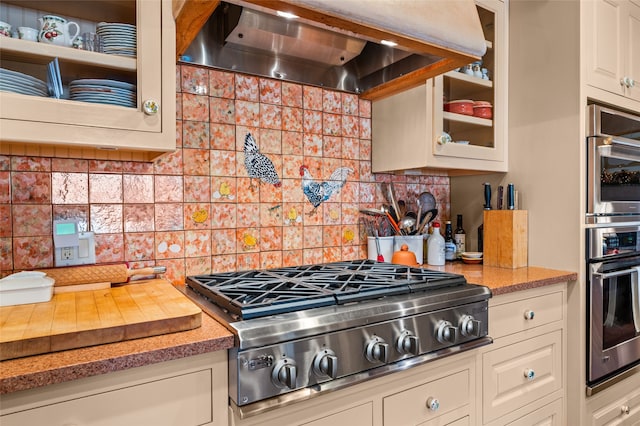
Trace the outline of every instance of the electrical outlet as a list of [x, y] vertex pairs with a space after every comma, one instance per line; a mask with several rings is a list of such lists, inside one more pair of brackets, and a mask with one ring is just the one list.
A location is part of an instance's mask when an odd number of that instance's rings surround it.
[[74, 256], [74, 251], [73, 247], [65, 247], [61, 248], [61, 258], [64, 260], [71, 260]]

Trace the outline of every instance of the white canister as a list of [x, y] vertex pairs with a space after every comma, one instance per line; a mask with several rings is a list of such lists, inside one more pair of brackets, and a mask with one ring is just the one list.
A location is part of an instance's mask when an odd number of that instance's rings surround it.
[[400, 251], [403, 244], [405, 244], [408, 246], [408, 250], [414, 253], [416, 257], [418, 264], [422, 264], [423, 260], [424, 246], [424, 235], [398, 235], [394, 237], [394, 251]]
[[[394, 243], [394, 239], [393, 235], [388, 237], [378, 237], [378, 241], [380, 249], [380, 253], [382, 254], [384, 262], [390, 262], [393, 254]], [[368, 259], [373, 260], [377, 260], [377, 256], [376, 237], [370, 236], [368, 238]]]

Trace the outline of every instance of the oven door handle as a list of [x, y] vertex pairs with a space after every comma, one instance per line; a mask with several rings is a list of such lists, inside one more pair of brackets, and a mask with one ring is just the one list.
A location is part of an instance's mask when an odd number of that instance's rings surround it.
[[636, 272], [635, 277], [635, 283], [632, 278], [631, 289], [632, 315], [636, 333], [640, 333], [640, 266], [637, 266], [634, 268]]
[[602, 279], [602, 280], [611, 278], [624, 275], [635, 274], [636, 278], [636, 285], [638, 281], [638, 276], [640, 267], [636, 268], [635, 268], [618, 271], [607, 273], [594, 272], [594, 275], [596, 275]]

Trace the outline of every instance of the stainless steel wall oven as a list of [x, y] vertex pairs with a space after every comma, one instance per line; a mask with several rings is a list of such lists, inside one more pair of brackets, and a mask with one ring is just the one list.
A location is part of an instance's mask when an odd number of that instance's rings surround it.
[[640, 115], [634, 115], [598, 105], [589, 105], [587, 116], [587, 194], [586, 223], [597, 223], [626, 222], [640, 220]]
[[587, 349], [588, 357], [587, 368], [588, 394], [591, 394], [623, 378], [640, 370], [640, 224], [611, 227], [596, 227], [587, 229], [587, 256], [588, 302], [587, 306], [588, 324]]

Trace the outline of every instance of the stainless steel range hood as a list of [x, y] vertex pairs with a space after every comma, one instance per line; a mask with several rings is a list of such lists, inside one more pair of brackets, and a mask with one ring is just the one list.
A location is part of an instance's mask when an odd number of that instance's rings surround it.
[[[357, 93], [368, 99], [378, 99], [423, 83], [426, 79], [477, 60], [485, 53], [486, 44], [474, 0], [252, 0], [246, 1], [221, 2], [182, 57], [186, 61], [218, 68]], [[276, 10], [297, 14], [297, 19], [289, 19], [276, 15]], [[383, 45], [382, 40], [396, 42], [396, 47]]]

